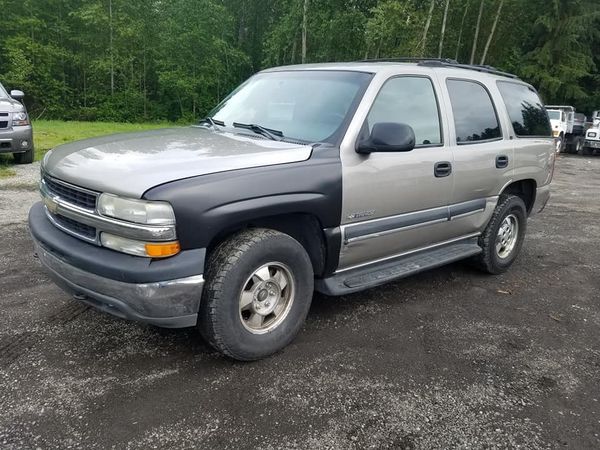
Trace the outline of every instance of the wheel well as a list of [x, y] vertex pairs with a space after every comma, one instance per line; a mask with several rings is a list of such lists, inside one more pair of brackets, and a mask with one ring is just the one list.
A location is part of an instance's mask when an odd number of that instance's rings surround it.
[[536, 199], [537, 185], [536, 181], [531, 179], [521, 180], [513, 183], [506, 187], [506, 188], [501, 195], [510, 194], [515, 195], [521, 198], [524, 202], [526, 206], [528, 214], [530, 214], [533, 208]]
[[230, 227], [217, 235], [210, 244], [207, 250], [209, 254], [219, 244], [237, 232], [250, 228], [265, 228], [275, 230], [286, 234], [297, 240], [304, 248], [310, 257], [315, 275], [322, 275], [325, 269], [326, 259], [326, 245], [322, 227], [319, 220], [310, 214], [298, 213], [296, 214], [290, 214], [273, 216], [256, 219]]

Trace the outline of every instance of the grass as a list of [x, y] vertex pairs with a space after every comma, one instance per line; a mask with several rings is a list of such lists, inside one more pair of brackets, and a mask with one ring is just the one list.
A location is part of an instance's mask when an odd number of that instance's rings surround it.
[[0, 179], [3, 178], [7, 178], [16, 175], [16, 173], [10, 166], [7, 160], [6, 162], [4, 157], [0, 161]]
[[[173, 125], [167, 122], [134, 124], [126, 123], [92, 122], [65, 121], [51, 120], [39, 120], [33, 122], [35, 151], [35, 161], [41, 160], [47, 151], [61, 144], [93, 137], [118, 133], [140, 131], [167, 127]], [[12, 155], [8, 154], [0, 155], [0, 178], [7, 178], [16, 175]]]

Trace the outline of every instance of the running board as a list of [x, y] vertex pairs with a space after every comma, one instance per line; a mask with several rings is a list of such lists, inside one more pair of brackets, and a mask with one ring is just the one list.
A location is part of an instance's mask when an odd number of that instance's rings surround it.
[[482, 250], [477, 243], [477, 238], [474, 238], [408, 255], [335, 274], [328, 278], [316, 281], [315, 289], [323, 294], [336, 296], [348, 294], [371, 288], [424, 271], [432, 269], [479, 254]]

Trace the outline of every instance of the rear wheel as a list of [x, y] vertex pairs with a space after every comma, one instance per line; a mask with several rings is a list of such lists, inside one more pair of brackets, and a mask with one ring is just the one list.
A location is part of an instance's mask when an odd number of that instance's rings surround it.
[[583, 146], [583, 140], [581, 139], [577, 139], [575, 145], [574, 152], [572, 153], [579, 154], [580, 154], [582, 150]]
[[34, 149], [30, 149], [25, 152], [21, 153], [16, 153], [13, 155], [14, 159], [17, 164], [29, 164], [33, 163], [34, 159]]
[[501, 197], [488, 226], [479, 240], [479, 244], [484, 251], [476, 257], [475, 262], [480, 269], [491, 274], [500, 274], [508, 270], [516, 259], [521, 250], [527, 227], [527, 214], [525, 205], [522, 199], [513, 195], [509, 195]]
[[262, 229], [253, 229], [241, 232], [218, 246], [209, 259], [206, 277], [207, 281], [202, 302], [198, 326], [203, 336], [215, 349], [237, 360], [248, 361], [264, 358], [280, 350], [290, 343], [299, 331], [308, 313], [313, 295], [314, 276], [310, 259], [304, 248], [293, 238], [277, 231]]

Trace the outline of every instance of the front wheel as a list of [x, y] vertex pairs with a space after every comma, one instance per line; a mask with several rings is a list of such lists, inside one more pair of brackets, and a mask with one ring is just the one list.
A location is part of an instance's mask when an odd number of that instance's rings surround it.
[[16, 164], [29, 164], [33, 163], [34, 159], [34, 149], [31, 149], [21, 153], [16, 153], [13, 155], [15, 160]]
[[513, 195], [509, 195], [501, 197], [489, 223], [479, 240], [479, 244], [483, 250], [481, 254], [476, 257], [475, 262], [478, 267], [489, 274], [501, 274], [508, 270], [513, 264], [521, 250], [527, 227], [527, 213], [525, 205], [521, 198]]
[[564, 137], [565, 136], [561, 135], [556, 139], [556, 144], [555, 142], [556, 148], [556, 153], [560, 153], [564, 151]]
[[202, 335], [214, 348], [232, 358], [243, 361], [257, 360], [268, 356], [287, 346], [298, 333], [308, 313], [313, 296], [314, 276], [310, 259], [302, 245], [288, 235], [273, 230], [261, 229], [251, 229], [239, 233], [221, 244], [213, 251], [208, 261], [205, 289], [201, 305], [198, 325]]

